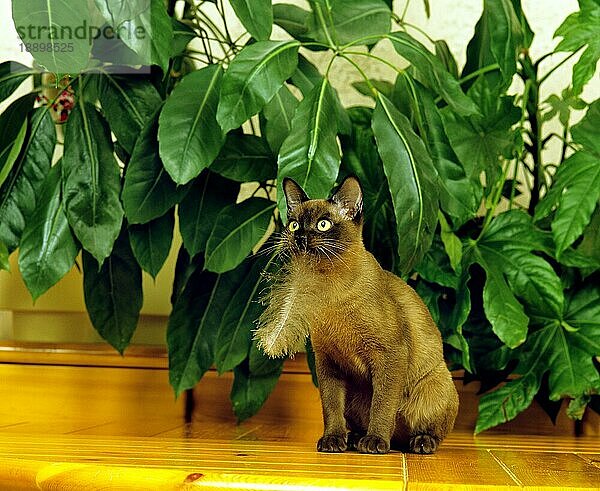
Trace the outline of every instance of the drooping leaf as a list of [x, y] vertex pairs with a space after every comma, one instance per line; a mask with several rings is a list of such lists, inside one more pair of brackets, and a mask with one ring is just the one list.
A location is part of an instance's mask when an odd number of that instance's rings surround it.
[[258, 349], [255, 342], [252, 342], [248, 358], [248, 362], [244, 362], [234, 369], [234, 380], [230, 396], [234, 412], [239, 422], [252, 416], [258, 412], [274, 388], [282, 372], [284, 360], [268, 358]]
[[6, 99], [30, 76], [36, 72], [17, 62], [11, 61], [6, 61], [0, 64], [0, 103]]
[[580, 9], [567, 17], [554, 34], [555, 37], [559, 36], [563, 38], [554, 51], [562, 51], [573, 52], [585, 47], [581, 56], [573, 68], [572, 82], [574, 95], [578, 95], [582, 92], [583, 88], [592, 78], [596, 70], [597, 63], [600, 58], [600, 4], [595, 0], [579, 0]]
[[[81, 31], [81, 27], [93, 25], [92, 16], [93, 12], [86, 2], [73, 2], [66, 7], [62, 0], [33, 0], [29, 2], [12, 2], [12, 16], [18, 34], [25, 47], [32, 46], [31, 54], [37, 63], [50, 72], [57, 73], [79, 73], [89, 66], [91, 47], [91, 39], [87, 38], [87, 29], [82, 38], [73, 36], [77, 28]], [[38, 49], [34, 47], [59, 45], [69, 43], [69, 49], [64, 52], [54, 49]]]
[[231, 5], [236, 15], [240, 20], [243, 25], [254, 38], [259, 41], [268, 40], [270, 36], [273, 22], [273, 10], [271, 0], [230, 0]]
[[[415, 267], [415, 271], [428, 282], [433, 283], [457, 290], [458, 288], [459, 277], [453, 268], [440, 235], [434, 236], [431, 246], [420, 262]], [[461, 269], [459, 264], [458, 271]]]
[[29, 218], [22, 237], [19, 248], [19, 269], [26, 285], [34, 300], [35, 300], [61, 279], [72, 267], [79, 249], [69, 227], [61, 194], [61, 169], [59, 163], [51, 169], [44, 182], [41, 189], [37, 207]]
[[[310, 37], [308, 31], [308, 22], [312, 12], [307, 11], [296, 5], [284, 3], [273, 4], [273, 23], [277, 25], [283, 29], [295, 39], [302, 42], [315, 42], [314, 38]], [[314, 50], [322, 50], [326, 48], [309, 44], [306, 48]]]
[[169, 354], [169, 378], [177, 397], [185, 390], [193, 387], [214, 362], [216, 341], [218, 328], [225, 312], [229, 308], [231, 299], [248, 272], [248, 263], [244, 264], [232, 271], [224, 274], [216, 274], [203, 270], [202, 256], [197, 256], [188, 275], [183, 279], [170, 316], [167, 331], [167, 342]]
[[227, 137], [224, 145], [216, 159], [210, 166], [210, 170], [232, 180], [240, 182], [260, 182], [275, 178], [277, 171], [276, 160], [269, 147], [263, 139], [254, 135], [230, 133]]
[[459, 74], [456, 61], [446, 41], [444, 40], [436, 40], [434, 44], [435, 56], [440, 60], [447, 71], [455, 78], [459, 79]]
[[258, 317], [263, 307], [259, 304], [259, 298], [264, 287], [264, 280], [262, 273], [274, 259], [265, 255], [260, 255], [248, 259], [237, 268], [244, 268], [246, 272], [243, 277], [243, 281], [236, 288], [222, 315], [217, 336], [215, 356], [215, 365], [220, 374], [239, 365], [247, 356], [251, 345], [252, 331], [255, 326], [255, 321]]
[[[122, 2], [115, 0], [94, 0], [106, 22], [118, 32], [125, 32], [129, 34], [121, 37], [122, 41], [132, 50], [140, 56], [145, 64], [157, 64], [162, 70], [166, 74], [171, 53], [173, 37], [173, 28], [170, 17], [167, 13], [164, 2], [160, 0], [137, 0], [133, 2]], [[124, 4], [128, 4], [128, 8], [123, 8]]]
[[450, 265], [455, 272], [460, 272], [460, 270], [462, 259], [462, 243], [456, 234], [451, 229], [443, 213], [438, 212], [438, 218], [440, 225], [440, 237], [443, 243], [446, 252], [450, 261]]
[[292, 122], [292, 130], [281, 146], [278, 162], [278, 205], [281, 216], [286, 217], [286, 209], [284, 195], [281, 188], [281, 181], [286, 177], [294, 179], [311, 198], [326, 198], [334, 184], [338, 173], [340, 161], [340, 154], [336, 138], [337, 128], [337, 123], [335, 119], [335, 102], [332, 90], [327, 79], [323, 78], [299, 104]]
[[142, 130], [137, 140], [126, 169], [122, 195], [123, 206], [129, 223], [146, 223], [161, 216], [183, 198], [188, 190], [188, 186], [179, 186], [174, 183], [164, 168], [159, 156], [158, 135], [160, 106], [146, 124]]
[[382, 0], [331, 0], [325, 3], [317, 1], [311, 2], [312, 13], [307, 20], [308, 36], [332, 47], [340, 46], [352, 42], [364, 45], [374, 44], [379, 38], [389, 33], [391, 25], [391, 11], [388, 5]]
[[2, 186], [8, 177], [21, 152], [26, 136], [28, 127], [26, 113], [25, 118], [13, 140], [9, 137], [8, 141], [4, 142], [7, 145], [2, 150], [0, 154], [0, 187]]
[[2, 243], [0, 241], [0, 270], [10, 271], [9, 254], [7, 247]]
[[217, 113], [217, 119], [224, 132], [238, 127], [252, 116], [260, 111], [280, 89], [286, 79], [290, 77], [297, 65], [298, 41], [259, 41], [244, 48], [233, 60], [223, 78]]
[[69, 223], [82, 246], [101, 264], [110, 253], [121, 228], [123, 211], [119, 196], [121, 189], [119, 168], [114, 157], [110, 131], [105, 121], [92, 105], [80, 99], [70, 115], [65, 133], [64, 155], [62, 162], [64, 202]]
[[211, 233], [206, 244], [205, 259], [205, 266], [207, 270], [221, 273], [231, 270], [238, 266], [257, 244], [267, 230], [276, 204], [264, 198], [252, 197], [238, 204], [230, 205], [222, 209], [217, 216]]
[[51, 116], [46, 108], [42, 107], [34, 110], [31, 115], [29, 126], [29, 137], [18, 159], [0, 190], [0, 241], [6, 245], [9, 251], [13, 251], [18, 245], [28, 217], [36, 207], [39, 190], [50, 168], [56, 140], [56, 133], [54, 123]]
[[520, 377], [509, 382], [501, 388], [484, 395], [480, 401], [478, 418], [475, 432], [478, 433], [498, 424], [511, 420], [530, 405], [541, 384], [542, 377], [547, 373], [551, 400], [557, 400], [563, 397], [581, 398], [586, 395], [599, 393], [600, 389], [600, 375], [592, 360], [600, 354], [600, 325], [598, 321], [600, 313], [600, 290], [596, 287], [587, 287], [573, 295], [565, 305], [564, 313], [555, 318], [547, 317], [537, 331], [530, 335], [519, 357], [519, 363], [515, 371]]
[[179, 225], [185, 249], [193, 257], [206, 248], [206, 244], [215, 224], [218, 214], [226, 207], [235, 203], [240, 188], [238, 184], [206, 169], [192, 184], [189, 193], [182, 201], [178, 209]]
[[380, 94], [373, 115], [373, 129], [379, 153], [382, 159], [385, 173], [390, 190], [395, 214], [398, 233], [398, 253], [400, 261], [399, 268], [403, 274], [408, 274], [412, 267], [418, 263], [430, 246], [437, 221], [438, 205], [437, 174], [423, 142], [413, 131], [407, 118], [399, 112], [386, 97]]
[[138, 136], [158, 107], [161, 103], [161, 98], [153, 84], [147, 78], [140, 78], [129, 75], [118, 75], [106, 74], [100, 77], [100, 89], [99, 97], [105, 117], [117, 139], [127, 152], [131, 154]]
[[129, 229], [129, 238], [133, 254], [144, 271], [148, 272], [154, 279], [157, 276], [169, 254], [172, 242], [174, 225], [174, 210], [170, 209], [166, 214], [147, 223], [143, 224], [131, 225]]
[[[379, 92], [388, 98], [391, 98], [394, 89], [394, 85], [390, 82], [385, 80], [370, 80], [370, 84]], [[368, 82], [360, 80], [352, 83], [352, 85], [357, 91], [363, 95], [376, 99], [376, 95], [372, 91], [370, 87], [367, 83]]]
[[190, 42], [197, 37], [196, 32], [188, 25], [172, 17], [171, 20], [173, 28], [173, 39], [171, 52], [171, 56], [174, 57], [183, 53]]
[[458, 82], [445, 68], [441, 61], [418, 41], [404, 32], [393, 32], [386, 37], [391, 40], [396, 52], [409, 61], [423, 83], [441, 96], [457, 114], [464, 116], [475, 115], [479, 113], [478, 107], [468, 96], [464, 94]]
[[273, 153], [278, 153], [284, 140], [289, 134], [291, 130], [292, 120], [298, 105], [298, 101], [285, 84], [264, 107], [263, 112], [266, 121], [265, 128], [265, 136]]
[[160, 114], [158, 135], [159, 143], [159, 152], [165, 168], [173, 180], [179, 184], [185, 184], [198, 175], [213, 162], [222, 147], [225, 137], [216, 119], [217, 109], [222, 73], [220, 65], [216, 64], [192, 72], [185, 76], [168, 98]]
[[127, 234], [124, 230], [115, 242], [112, 252], [101, 265], [87, 251], [83, 250], [83, 282], [85, 302], [88, 314], [93, 325], [100, 335], [118, 351], [122, 353], [129, 344], [136, 327], [143, 302], [142, 283], [142, 272], [131, 250]]

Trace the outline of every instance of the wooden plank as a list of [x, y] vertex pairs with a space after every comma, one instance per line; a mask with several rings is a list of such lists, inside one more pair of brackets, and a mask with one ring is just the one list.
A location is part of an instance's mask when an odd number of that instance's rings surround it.
[[567, 488], [573, 490], [600, 490], [600, 469], [574, 454], [569, 452], [545, 453], [531, 451], [509, 450], [490, 450], [491, 454], [504, 464], [509, 471], [515, 476], [525, 489], [532, 490], [544, 489], [549, 490], [559, 490]]

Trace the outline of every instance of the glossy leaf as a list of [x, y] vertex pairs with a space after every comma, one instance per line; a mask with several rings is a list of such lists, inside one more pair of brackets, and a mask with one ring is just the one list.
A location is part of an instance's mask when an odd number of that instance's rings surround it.
[[264, 279], [261, 272], [267, 268], [273, 259], [263, 254], [246, 260], [240, 267], [245, 269], [244, 279], [236, 288], [222, 316], [217, 337], [215, 357], [215, 364], [219, 374], [237, 367], [246, 358], [251, 345], [252, 331], [255, 327], [255, 321], [263, 308], [259, 302], [259, 298], [264, 287]]
[[230, 306], [231, 298], [248, 273], [247, 262], [229, 273], [217, 274], [203, 270], [202, 259], [199, 255], [192, 265], [192, 271], [183, 282], [169, 318], [167, 330], [167, 340], [169, 355], [169, 378], [177, 397], [186, 389], [193, 388], [214, 362], [218, 329], [224, 314]]
[[72, 268], [78, 251], [78, 247], [69, 227], [61, 194], [61, 172], [60, 165], [55, 165], [49, 173], [40, 191], [39, 204], [29, 219], [21, 240], [19, 250], [19, 270], [28, 289], [35, 300], [55, 284]]
[[[312, 12], [307, 11], [296, 5], [284, 3], [273, 4], [273, 23], [277, 25], [283, 29], [295, 39], [302, 42], [314, 42], [313, 38], [309, 36], [308, 27], [308, 22]], [[314, 50], [322, 50], [327, 48], [323, 47], [310, 45], [306, 48]]]
[[336, 135], [337, 131], [337, 123], [335, 117], [335, 101], [332, 90], [327, 79], [323, 78], [299, 104], [292, 122], [292, 130], [281, 146], [278, 162], [278, 205], [281, 216], [286, 217], [286, 209], [284, 195], [281, 189], [281, 183], [284, 177], [293, 178], [312, 199], [321, 198], [326, 198], [334, 184], [339, 170], [340, 156]]
[[271, 0], [230, 0], [231, 5], [236, 15], [240, 20], [243, 25], [254, 38], [259, 41], [268, 40], [270, 36], [273, 22], [273, 10]]
[[276, 160], [269, 147], [263, 139], [254, 135], [230, 133], [220, 153], [211, 165], [210, 170], [232, 180], [240, 182], [260, 182], [275, 178], [277, 171]]
[[1, 102], [8, 98], [23, 82], [25, 80], [34, 73], [34, 71], [23, 65], [17, 62], [11, 61], [6, 61], [0, 64], [0, 102]]
[[580, 9], [569, 16], [554, 33], [555, 37], [559, 36], [563, 38], [554, 51], [564, 51], [573, 52], [585, 47], [578, 61], [573, 67], [572, 83], [574, 94], [578, 95], [582, 92], [583, 88], [592, 78], [596, 70], [597, 63], [600, 58], [600, 24], [598, 20], [600, 16], [600, 4], [595, 0], [579, 0]]
[[438, 205], [437, 174], [423, 142], [413, 131], [407, 118], [399, 112], [386, 97], [380, 94], [373, 115], [372, 125], [379, 153], [381, 156], [393, 203], [398, 233], [398, 252], [402, 274], [408, 274], [413, 266], [418, 263], [430, 246], [437, 222]]
[[242, 421], [256, 414], [263, 405], [274, 388], [282, 372], [284, 359], [273, 359], [265, 357], [256, 346], [256, 341], [251, 344], [248, 361], [241, 364], [234, 369], [234, 380], [231, 391], [230, 398], [232, 402], [233, 410], [239, 422]]
[[145, 64], [155, 64], [161, 67], [164, 74], [166, 74], [171, 53], [173, 37], [173, 25], [162, 0], [136, 0], [127, 3], [129, 8], [123, 8], [124, 2], [113, 0], [95, 0], [96, 5], [107, 23], [120, 32], [135, 33], [135, 35], [121, 36], [122, 41], [132, 50], [140, 56]]
[[293, 116], [298, 105], [298, 101], [285, 84], [264, 107], [263, 112], [266, 121], [265, 128], [265, 136], [273, 153], [278, 153], [284, 140], [290, 134]]
[[456, 113], [465, 116], [479, 114], [479, 109], [471, 99], [464, 94], [458, 82], [445, 68], [441, 61], [437, 58], [419, 42], [404, 32], [393, 32], [386, 37], [391, 40], [396, 52], [409, 61], [423, 83], [441, 96]]
[[217, 119], [224, 132], [238, 127], [252, 116], [259, 112], [275, 95], [280, 89], [284, 82], [294, 71], [297, 65], [298, 41], [259, 41], [244, 48], [233, 60], [223, 78], [217, 114]]
[[216, 120], [216, 115], [222, 72], [220, 65], [216, 64], [190, 73], [178, 84], [167, 100], [160, 114], [158, 135], [159, 143], [159, 152], [165, 168], [173, 180], [179, 184], [185, 184], [197, 176], [214, 161], [222, 146], [225, 138]]
[[31, 54], [37, 63], [49, 72], [58, 73], [79, 73], [89, 66], [91, 47], [91, 43], [85, 35], [83, 39], [74, 37], [70, 39], [62, 32], [76, 32], [77, 27], [81, 32], [81, 26], [88, 26], [93, 25], [92, 16], [94, 12], [86, 2], [71, 2], [67, 8], [62, 0], [33, 0], [26, 2], [12, 2], [12, 17], [20, 38], [25, 46], [45, 46], [69, 42], [69, 49], [63, 53], [53, 49], [32, 49]]
[[235, 203], [239, 190], [239, 185], [210, 171], [204, 171], [192, 184], [188, 194], [182, 201], [178, 209], [179, 225], [185, 249], [192, 257], [205, 250], [208, 239], [215, 224], [218, 214], [226, 207]]
[[0, 241], [0, 270], [10, 271], [9, 254], [7, 247], [2, 243]]
[[163, 216], [152, 220], [146, 224], [131, 225], [129, 229], [129, 238], [133, 254], [144, 271], [148, 272], [154, 279], [157, 276], [169, 254], [173, 237], [173, 231], [175, 222], [174, 217], [174, 210], [170, 210]]
[[254, 197], [237, 204], [226, 206], [217, 216], [214, 226], [206, 244], [205, 259], [205, 269], [221, 273], [236, 268], [252, 250], [264, 235], [271, 220], [275, 204], [267, 199]]
[[307, 19], [307, 26], [309, 36], [332, 47], [339, 46], [352, 42], [364, 45], [374, 44], [378, 37], [382, 37], [389, 33], [391, 25], [391, 11], [388, 5], [382, 0], [331, 0], [325, 3], [314, 1], [310, 4], [314, 13]]
[[121, 228], [123, 211], [119, 196], [121, 189], [119, 168], [113, 154], [113, 148], [109, 128], [101, 116], [91, 104], [84, 102], [81, 99], [70, 114], [65, 133], [64, 155], [62, 162], [64, 199], [69, 223], [82, 246], [101, 264], [110, 253]]
[[551, 401], [564, 397], [580, 398], [586, 394], [597, 393], [600, 389], [600, 376], [593, 360], [600, 352], [600, 325], [598, 321], [600, 313], [600, 291], [596, 286], [583, 289], [569, 299], [561, 316], [555, 318], [547, 317], [540, 328], [530, 336], [519, 358], [519, 363], [515, 371], [521, 377], [510, 381], [499, 389], [484, 395], [480, 400], [478, 417], [475, 433], [479, 432], [512, 419], [530, 405], [541, 384], [542, 377], [547, 373]]
[[129, 223], [146, 223], [161, 216], [183, 198], [188, 190], [188, 186], [178, 186], [170, 177], [164, 168], [159, 155], [158, 134], [158, 118], [160, 111], [160, 106], [143, 128], [137, 140], [126, 169], [122, 195], [123, 206]]
[[142, 282], [142, 272], [131, 250], [127, 233], [125, 232], [119, 236], [109, 257], [100, 265], [91, 254], [83, 251], [83, 282], [85, 303], [91, 322], [100, 335], [118, 351], [122, 354], [128, 345], [137, 326], [140, 311], [143, 303]]
[[46, 108], [37, 108], [31, 114], [29, 128], [29, 137], [18, 159], [0, 190], [0, 242], [4, 243], [11, 252], [17, 247], [29, 216], [35, 208], [38, 201], [39, 190], [50, 168], [56, 140], [55, 126], [51, 116]]
[[185, 52], [186, 47], [191, 41], [197, 37], [196, 32], [188, 25], [174, 18], [171, 18], [173, 29], [173, 40], [171, 52], [171, 56], [177, 56]]
[[161, 98], [153, 84], [147, 79], [134, 77], [130, 75], [122, 76], [107, 74], [101, 77], [101, 89], [99, 95], [104, 115], [117, 139], [127, 152], [131, 154], [138, 136], [161, 102]]

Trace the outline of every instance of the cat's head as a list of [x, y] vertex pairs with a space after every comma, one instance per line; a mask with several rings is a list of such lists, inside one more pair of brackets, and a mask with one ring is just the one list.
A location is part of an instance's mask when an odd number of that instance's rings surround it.
[[282, 236], [282, 244], [285, 250], [292, 256], [304, 256], [318, 260], [323, 260], [333, 263], [342, 259], [345, 252], [355, 246], [362, 245], [362, 214], [363, 196], [360, 184], [356, 177], [350, 176], [345, 179], [331, 198], [327, 200], [319, 199], [311, 200], [297, 183], [291, 179], [285, 178], [282, 183], [287, 205], [287, 214], [288, 220]]

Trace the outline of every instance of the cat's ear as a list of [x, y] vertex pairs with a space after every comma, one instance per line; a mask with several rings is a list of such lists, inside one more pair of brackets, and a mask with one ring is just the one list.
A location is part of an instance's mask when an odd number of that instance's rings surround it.
[[362, 214], [363, 202], [363, 194], [359, 180], [354, 176], [349, 176], [344, 180], [330, 200], [340, 208], [344, 217], [349, 220], [354, 220], [360, 218]]
[[301, 203], [310, 200], [306, 194], [300, 186], [293, 180], [289, 178], [284, 178], [282, 184], [282, 185], [286, 199], [288, 212], [297, 207]]

